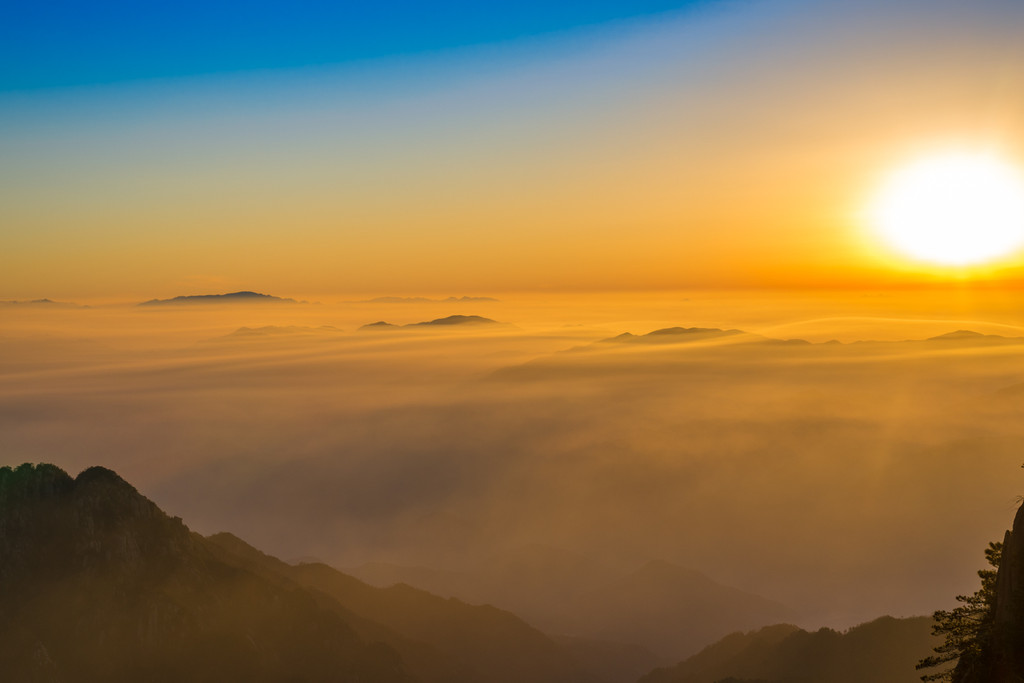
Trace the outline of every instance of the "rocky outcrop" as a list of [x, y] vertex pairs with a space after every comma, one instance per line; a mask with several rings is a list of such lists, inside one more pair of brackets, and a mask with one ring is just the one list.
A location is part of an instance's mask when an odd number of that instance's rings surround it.
[[321, 608], [310, 593], [274, 584], [221, 561], [179, 519], [170, 517], [113, 472], [94, 466], [73, 479], [54, 465], [0, 468], [0, 658], [3, 680], [40, 683], [203, 682], [233, 680], [269, 683], [277, 681], [399, 683], [409, 680], [398, 654], [385, 644], [364, 642], [343, 618]]
[[189, 531], [179, 519], [169, 517], [112, 471], [101, 467], [90, 467], [74, 479], [55, 466], [26, 464], [14, 469], [0, 467], [0, 577], [7, 579], [0, 588], [0, 593], [21, 580], [56, 579], [67, 576], [85, 577], [114, 571], [123, 581], [149, 566], [173, 566], [185, 560], [194, 549], [194, 542]]
[[1024, 506], [1020, 506], [1015, 517], [1012, 531], [1006, 531], [997, 576], [991, 628], [982, 634], [979, 653], [975, 656], [963, 656], [958, 663], [952, 679], [954, 683], [1024, 683]]

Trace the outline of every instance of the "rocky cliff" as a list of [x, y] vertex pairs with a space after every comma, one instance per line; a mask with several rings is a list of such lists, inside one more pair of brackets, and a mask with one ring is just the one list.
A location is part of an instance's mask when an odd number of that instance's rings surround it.
[[953, 683], [1024, 683], [1024, 506], [1020, 506], [1015, 517], [1012, 530], [1006, 532], [996, 580], [996, 590], [991, 629], [983, 634], [979, 655], [962, 657], [953, 674]]
[[398, 683], [408, 680], [397, 652], [384, 644], [364, 642], [342, 618], [320, 607], [309, 593], [275, 585], [220, 561], [178, 519], [169, 517], [113, 472], [94, 466], [73, 479], [54, 465], [25, 466], [0, 469], [0, 655], [4, 681], [40, 683], [195, 682], [237, 680], [258, 682], [343, 681]]

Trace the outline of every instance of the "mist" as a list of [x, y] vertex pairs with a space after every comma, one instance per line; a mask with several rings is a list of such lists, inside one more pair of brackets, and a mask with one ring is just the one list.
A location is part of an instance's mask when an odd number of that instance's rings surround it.
[[[877, 297], [851, 294], [833, 296], [777, 295], [767, 318], [760, 295], [699, 293], [645, 297], [505, 297], [501, 302], [392, 304], [336, 303], [183, 306], [153, 310], [126, 304], [86, 308], [6, 307], [1, 312], [0, 442], [8, 462], [52, 462], [74, 473], [96, 463], [116, 470], [162, 507], [205, 535], [227, 530], [284, 559], [317, 559], [342, 568], [382, 563], [463, 572], [536, 545], [573, 553], [598, 566], [632, 570], [653, 559], [667, 560], [787, 605], [800, 624], [848, 626], [882, 614], [917, 615], [951, 605], [953, 595], [971, 590], [986, 541], [999, 539], [1019, 489], [1021, 423], [1015, 419], [1024, 400], [1024, 336], [998, 298], [966, 320], [947, 297], [924, 293]], [[651, 343], [640, 335], [672, 326], [741, 329], [742, 335]], [[400, 325], [471, 313], [497, 321], [493, 324], [359, 329], [380, 319]], [[961, 329], [990, 335], [924, 340]], [[899, 317], [911, 298], [925, 316]], [[629, 343], [603, 341], [626, 332], [638, 335]]]

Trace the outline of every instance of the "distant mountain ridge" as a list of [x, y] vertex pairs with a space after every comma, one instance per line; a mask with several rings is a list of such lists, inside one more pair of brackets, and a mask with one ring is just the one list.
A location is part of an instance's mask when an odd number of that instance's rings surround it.
[[985, 334], [974, 331], [962, 329], [928, 338], [923, 341], [995, 341], [1000, 343], [1005, 342], [1024, 342], [1024, 337], [1008, 337], [1001, 335]]
[[409, 586], [401, 585], [383, 589], [374, 587], [321, 563], [304, 563], [289, 565], [262, 553], [231, 534], [221, 533], [206, 539], [229, 554], [235, 561], [258, 573], [286, 578], [331, 597], [359, 618], [371, 620], [403, 636], [428, 645], [456, 660], [460, 680], [514, 683], [521, 680], [593, 681], [564, 649], [511, 613], [488, 606], [471, 605], [461, 601], [442, 598]]
[[572, 350], [581, 350], [592, 348], [597, 344], [681, 344], [703, 341], [733, 338], [735, 342], [781, 345], [807, 346], [873, 344], [892, 344], [938, 342], [961, 343], [1024, 344], [1024, 337], [1008, 337], [1000, 335], [988, 334], [962, 329], [922, 339], [912, 339], [897, 341], [858, 340], [847, 344], [834, 340], [817, 343], [798, 338], [778, 339], [736, 329], [703, 328], [678, 326], [659, 329], [640, 335], [626, 332], [616, 336], [599, 340], [590, 346], [578, 347]]
[[141, 306], [193, 304], [240, 303], [299, 303], [295, 299], [285, 298], [249, 291], [239, 291], [224, 294], [188, 295], [177, 296], [170, 299], [153, 299], [137, 304]]
[[599, 343], [674, 343], [682, 341], [694, 341], [704, 339], [711, 339], [746, 334], [742, 331], [737, 329], [722, 330], [717, 328], [679, 327], [658, 329], [643, 335], [636, 335], [626, 332], [614, 337], [600, 340]]
[[365, 329], [374, 330], [408, 328], [413, 327], [436, 326], [479, 325], [501, 325], [498, 321], [475, 315], [451, 315], [446, 317], [427, 321], [402, 325], [398, 325], [382, 321], [367, 324], [360, 327], [359, 329]]
[[[774, 338], [738, 329], [730, 329], [677, 326], [657, 329], [644, 334], [624, 333], [572, 347], [516, 365], [498, 369], [491, 375], [495, 379], [518, 379], [547, 378], [553, 372], [626, 372], [643, 367], [642, 357], [621, 353], [628, 349], [647, 349], [660, 351], [685, 350], [716, 352], [762, 347], [778, 349], [778, 353], [787, 353], [804, 348], [811, 352], [833, 355], [848, 349], [875, 349], [886, 352], [912, 348], [936, 351], [977, 347], [1024, 346], [1024, 337], [1010, 337], [994, 334], [985, 334], [963, 329], [922, 339], [889, 340], [885, 341], [871, 340], [811, 342], [800, 338]], [[595, 360], [588, 368], [588, 359]]]
[[883, 617], [842, 632], [824, 628], [812, 633], [785, 623], [746, 633], [734, 633], [674, 666], [656, 670], [641, 678], [640, 683], [918, 683], [921, 674], [915, 669], [916, 661], [929, 653], [938, 640], [930, 634], [932, 621], [930, 617], [895, 618]]
[[646, 334], [636, 335], [628, 332], [612, 337], [599, 340], [588, 346], [578, 347], [572, 350], [584, 350], [598, 345], [621, 344], [642, 344], [646, 345], [663, 344], [680, 344], [732, 338], [736, 343], [747, 343], [781, 345], [808, 345], [812, 343], [802, 339], [777, 339], [737, 329], [726, 329], [676, 326], [674, 327], [657, 329]]

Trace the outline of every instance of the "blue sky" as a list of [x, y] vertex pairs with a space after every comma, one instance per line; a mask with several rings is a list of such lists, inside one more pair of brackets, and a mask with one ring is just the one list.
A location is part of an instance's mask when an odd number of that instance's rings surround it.
[[484, 2], [478, 0], [334, 2], [324, 0], [262, 1], [153, 0], [145, 2], [121, 0], [32, 2], [22, 0], [4, 4], [0, 13], [0, 91], [99, 84], [144, 79], [333, 64], [507, 41], [621, 20], [724, 3], [720, 0], [583, 0]]

